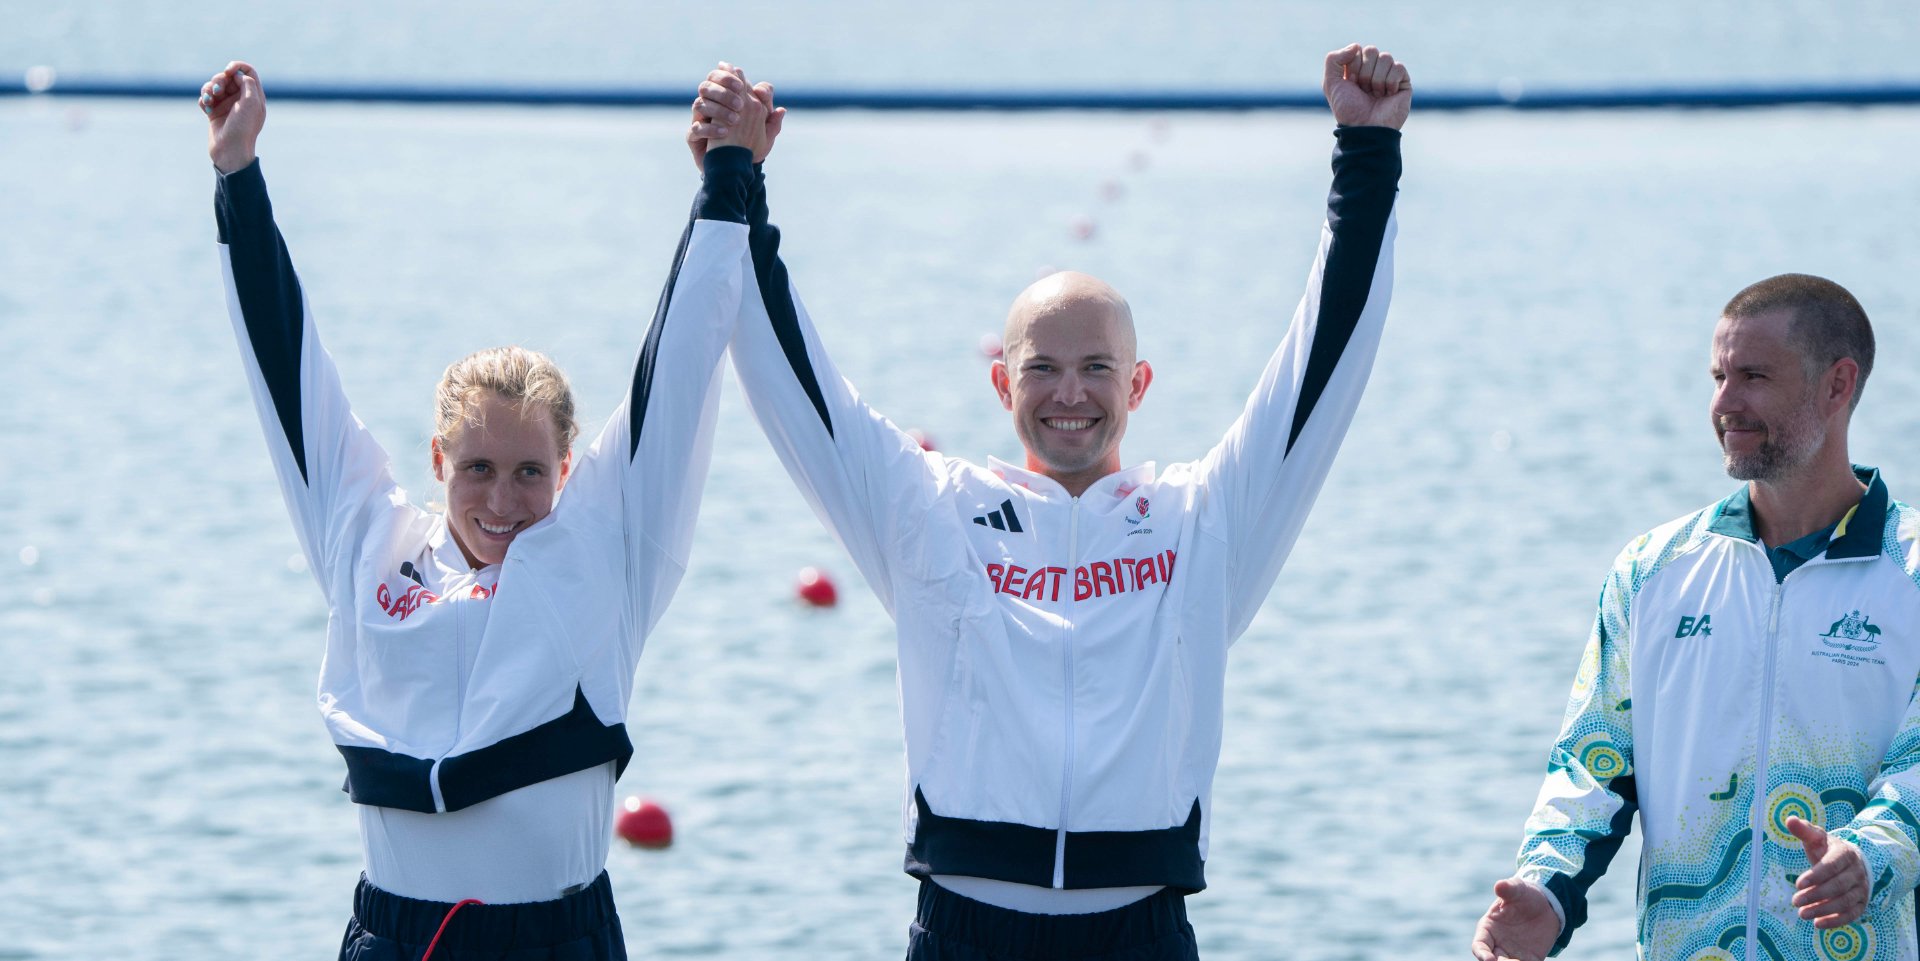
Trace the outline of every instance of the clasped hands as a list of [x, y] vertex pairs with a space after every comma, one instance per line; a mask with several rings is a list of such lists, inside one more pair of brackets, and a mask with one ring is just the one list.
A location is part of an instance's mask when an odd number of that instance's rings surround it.
[[775, 106], [773, 85], [765, 82], [750, 85], [742, 71], [731, 63], [721, 62], [698, 86], [686, 139], [696, 167], [703, 169], [705, 153], [711, 147], [738, 146], [750, 149], [755, 164], [765, 161], [780, 131], [787, 110]]
[[[739, 67], [723, 61], [698, 86], [686, 139], [696, 167], [703, 169], [706, 150], [716, 146], [742, 146], [751, 150], [755, 164], [765, 160], [779, 134], [787, 110], [775, 106], [773, 85], [764, 81], [751, 85]], [[1338, 122], [1344, 125], [1376, 125], [1399, 129], [1407, 119], [1412, 85], [1405, 66], [1374, 47], [1355, 44], [1327, 54], [1322, 88]]]

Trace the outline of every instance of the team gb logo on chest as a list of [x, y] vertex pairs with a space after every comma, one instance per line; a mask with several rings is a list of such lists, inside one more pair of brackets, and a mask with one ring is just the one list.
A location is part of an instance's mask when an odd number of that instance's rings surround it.
[[1132, 525], [1138, 525], [1150, 516], [1150, 500], [1144, 496], [1135, 498], [1134, 511], [1137, 516], [1129, 516], [1125, 518], [1126, 522]]

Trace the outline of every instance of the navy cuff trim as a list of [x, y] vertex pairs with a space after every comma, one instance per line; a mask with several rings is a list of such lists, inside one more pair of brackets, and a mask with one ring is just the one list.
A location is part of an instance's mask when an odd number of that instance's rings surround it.
[[215, 209], [219, 243], [230, 243], [230, 225], [243, 220], [249, 224], [272, 224], [272, 210], [258, 157], [245, 167], [231, 173], [219, 173], [217, 167]]
[[629, 460], [637, 456], [651, 393], [662, 338], [679, 274], [684, 263], [696, 221], [704, 220], [747, 224], [759, 169], [752, 163], [751, 152], [742, 147], [722, 147], [709, 150], [704, 159], [705, 178], [694, 203], [690, 218], [676, 249], [671, 269], [664, 285], [634, 368], [629, 394]]
[[703, 163], [704, 180], [702, 190], [695, 206], [696, 219], [746, 224], [757, 173], [750, 151], [745, 147], [726, 146], [711, 149], [706, 153]]
[[1380, 143], [1398, 143], [1402, 136], [1402, 130], [1378, 125], [1335, 125], [1335, 136], [1343, 142], [1350, 140]]
[[253, 356], [260, 369], [302, 483], [309, 481], [300, 393], [304, 314], [303, 293], [284, 241], [275, 224], [265, 182], [257, 158], [241, 170], [219, 176], [216, 187], [215, 210], [220, 243], [226, 246], [233, 282]]
[[1547, 879], [1544, 886], [1561, 904], [1565, 914], [1561, 932], [1548, 955], [1556, 955], [1569, 945], [1574, 932], [1587, 921], [1587, 892], [1605, 871], [1631, 829], [1631, 820], [1638, 808], [1636, 783], [1633, 775], [1625, 775], [1608, 781], [1605, 788], [1619, 797], [1623, 803], [1611, 819], [1604, 836], [1590, 840], [1586, 846], [1582, 866], [1576, 875], [1570, 877], [1557, 871]]
[[1317, 323], [1285, 450], [1290, 453], [1324, 392], [1368, 304], [1400, 177], [1399, 131], [1381, 127], [1339, 127], [1332, 162], [1334, 177], [1328, 203], [1327, 222], [1333, 235], [1323, 267]]

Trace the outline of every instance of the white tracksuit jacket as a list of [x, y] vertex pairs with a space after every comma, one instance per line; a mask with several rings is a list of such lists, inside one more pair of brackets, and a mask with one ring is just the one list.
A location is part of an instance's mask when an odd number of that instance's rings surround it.
[[1384, 128], [1342, 128], [1338, 133], [1330, 209], [1303, 299], [1239, 419], [1205, 458], [1156, 471], [1150, 463], [1107, 477], [1074, 499], [1050, 479], [999, 462], [982, 466], [927, 451], [871, 409], [833, 368], [787, 277], [761, 190], [750, 215], [754, 284], [744, 296], [731, 354], [752, 410], [805, 495], [846, 549], [897, 623], [900, 691], [908, 757], [907, 870], [916, 875], [967, 875], [1063, 889], [1163, 884], [1194, 892], [1204, 887], [1207, 809], [1220, 746], [1223, 680], [1228, 646], [1244, 630], [1271, 587], [1323, 481], [1369, 376], [1389, 301], [1400, 134]]
[[[1640, 956], [1648, 961], [1916, 959], [1913, 892], [1920, 873], [1920, 701], [1920, 512], [1892, 500], [1875, 470], [1859, 468], [1868, 489], [1824, 550], [1776, 582], [1773, 566], [1753, 531], [1748, 489], [1639, 537], [1620, 554], [1602, 588], [1598, 614], [1519, 858], [1520, 876], [1541, 884], [1559, 901], [1566, 919], [1556, 952], [1586, 918], [1586, 894], [1617, 850], [1637, 809], [1644, 834], [1638, 886]], [[1795, 814], [1861, 847], [1873, 886], [1869, 909], [1857, 923], [1823, 932], [1796, 916], [1794, 880], [1810, 866], [1802, 845], [1784, 825]]]
[[215, 204], [230, 313], [284, 497], [309, 566], [331, 607], [318, 704], [348, 768], [346, 789], [356, 802], [422, 812], [452, 812], [527, 785], [614, 761], [618, 775], [633, 752], [624, 725], [637, 658], [683, 575], [710, 453], [720, 358], [732, 329], [748, 268], [745, 216], [754, 174], [746, 150], [713, 150], [707, 177], [635, 367], [628, 396], [576, 466], [552, 513], [516, 536], [502, 564], [472, 571], [442, 517], [411, 505], [389, 473], [387, 456], [351, 412], [331, 359], [322, 347], [272, 212], [258, 164], [220, 178]]

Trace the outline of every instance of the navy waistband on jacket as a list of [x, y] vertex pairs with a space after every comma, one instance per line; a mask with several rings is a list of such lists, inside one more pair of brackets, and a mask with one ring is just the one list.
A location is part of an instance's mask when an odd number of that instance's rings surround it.
[[[1053, 885], [1056, 852], [1060, 849], [1057, 830], [1014, 823], [947, 817], [933, 813], [918, 786], [913, 793], [919, 820], [905, 859], [906, 873], [924, 879], [936, 874], [972, 876], [1045, 887]], [[1071, 889], [1163, 885], [1190, 893], [1205, 889], [1204, 862], [1199, 853], [1201, 809], [1197, 798], [1185, 824], [1157, 830], [1067, 832], [1064, 848], [1063, 888]]]
[[[617, 779], [634, 752], [623, 723], [603, 725], [577, 686], [573, 706], [566, 714], [474, 751], [440, 760], [439, 788], [447, 812], [456, 811], [510, 791], [614, 760]], [[368, 747], [337, 745], [349, 768], [344, 789], [356, 803], [436, 814], [431, 782], [433, 761]]]

